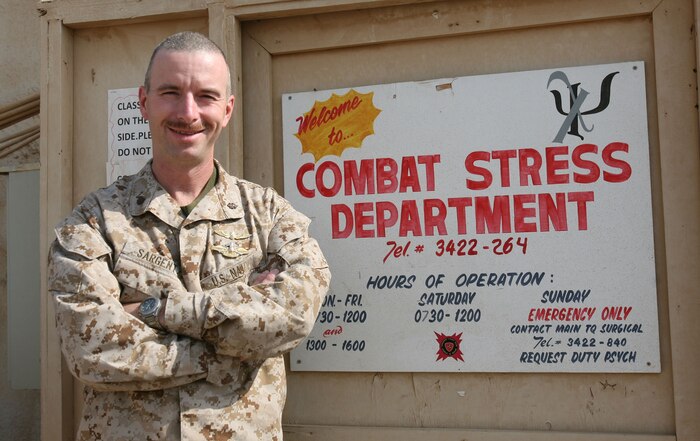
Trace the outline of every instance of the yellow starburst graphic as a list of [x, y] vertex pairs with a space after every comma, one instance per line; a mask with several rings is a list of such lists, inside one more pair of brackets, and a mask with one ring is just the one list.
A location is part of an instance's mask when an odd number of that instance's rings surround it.
[[328, 155], [340, 156], [346, 148], [359, 148], [366, 137], [374, 133], [374, 121], [381, 111], [373, 105], [373, 92], [361, 94], [352, 89], [342, 96], [334, 94], [327, 100], [322, 102], [316, 101], [310, 110], [296, 119], [299, 124], [298, 132], [294, 134], [301, 141], [303, 153], [311, 153], [314, 157], [315, 162]]

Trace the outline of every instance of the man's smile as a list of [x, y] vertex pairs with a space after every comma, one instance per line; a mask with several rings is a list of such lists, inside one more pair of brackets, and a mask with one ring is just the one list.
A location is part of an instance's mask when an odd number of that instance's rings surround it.
[[169, 130], [179, 135], [186, 136], [190, 136], [205, 132], [205, 128], [201, 126], [192, 127], [186, 126], [177, 125], [169, 124], [167, 127]]

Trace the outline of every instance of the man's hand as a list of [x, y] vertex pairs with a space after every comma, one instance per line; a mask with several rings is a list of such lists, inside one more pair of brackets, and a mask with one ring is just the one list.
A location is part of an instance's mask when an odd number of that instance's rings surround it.
[[[123, 303], [122, 305], [125, 311], [137, 318], [141, 320], [141, 318], [138, 311], [141, 304], [141, 302], [132, 302], [128, 303]], [[161, 305], [160, 309], [158, 313], [158, 323], [162, 328], [164, 320], [165, 314], [165, 310], [167, 302], [167, 298], [165, 299], [161, 299]]]
[[124, 308], [125, 311], [134, 316], [138, 318], [139, 318], [138, 313], [138, 309], [140, 305], [141, 302], [134, 302], [130, 303], [126, 303], [122, 304]]
[[[277, 273], [278, 275], [280, 270], [274, 269], [258, 274], [252, 282], [251, 286], [260, 284], [273, 283], [275, 280]], [[141, 319], [138, 312], [141, 302], [132, 302], [128, 303], [123, 303], [122, 305], [125, 311], [135, 317]], [[167, 299], [161, 299], [161, 307], [158, 316], [158, 322], [162, 325], [164, 318], [165, 310], [167, 302]]]
[[274, 282], [277, 274], [279, 274], [279, 270], [275, 269], [271, 269], [273, 270], [265, 271], [257, 275], [251, 284], [251, 286], [259, 284], [270, 283]]

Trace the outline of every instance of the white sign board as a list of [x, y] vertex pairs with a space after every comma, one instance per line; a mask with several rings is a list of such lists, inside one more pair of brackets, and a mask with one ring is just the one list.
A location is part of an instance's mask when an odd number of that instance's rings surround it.
[[312, 233], [319, 241], [333, 271], [331, 287], [311, 336], [291, 353], [292, 370], [355, 371], [602, 372], [660, 372], [660, 366], [644, 70], [643, 62], [626, 63], [478, 76], [283, 95], [285, 194], [295, 207], [312, 218]]
[[107, 186], [121, 176], [137, 173], [147, 162], [152, 157], [151, 146], [151, 134], [148, 123], [141, 115], [138, 97], [138, 88], [108, 90], [108, 160], [106, 166]]

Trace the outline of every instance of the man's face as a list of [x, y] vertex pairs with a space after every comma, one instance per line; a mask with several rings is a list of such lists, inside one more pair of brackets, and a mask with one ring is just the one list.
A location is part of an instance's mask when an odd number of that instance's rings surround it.
[[143, 86], [139, 90], [139, 97], [141, 112], [144, 118], [148, 119], [152, 135], [154, 163], [168, 164], [174, 167], [193, 166], [213, 160], [214, 145], [222, 129], [227, 125], [232, 113], [234, 101], [233, 96], [227, 94], [228, 70], [224, 59], [220, 54], [202, 51], [189, 52], [181, 51], [159, 51], [152, 64], [149, 92]]

